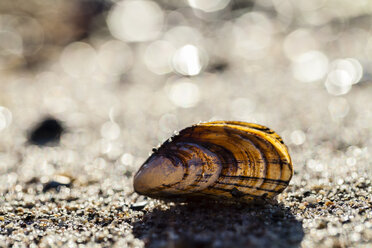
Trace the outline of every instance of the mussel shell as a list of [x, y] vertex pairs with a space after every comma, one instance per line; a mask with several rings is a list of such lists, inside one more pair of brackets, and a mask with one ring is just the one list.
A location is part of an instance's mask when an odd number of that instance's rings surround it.
[[231, 121], [217, 121], [213, 122], [201, 123], [184, 129], [161, 145], [145, 162], [134, 177], [134, 188], [137, 193], [156, 198], [193, 198], [197, 197], [234, 200], [249, 202], [265, 198], [272, 198], [284, 190], [287, 186], [293, 174], [293, 169], [290, 156], [287, 149], [279, 135], [270, 129], [261, 125], [243, 122]]

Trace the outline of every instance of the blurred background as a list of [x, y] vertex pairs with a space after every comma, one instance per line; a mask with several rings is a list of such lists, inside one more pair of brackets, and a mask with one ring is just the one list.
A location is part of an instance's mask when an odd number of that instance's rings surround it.
[[[32, 197], [45, 188], [45, 183], [61, 175], [77, 189], [97, 183], [104, 190], [116, 189], [126, 192], [128, 199], [136, 199], [131, 187], [132, 176], [147, 157], [152, 148], [171, 136], [175, 131], [200, 121], [219, 120], [241, 120], [266, 125], [278, 132], [290, 149], [297, 170], [292, 184], [342, 184], [345, 177], [353, 179], [372, 176], [369, 152], [372, 148], [372, 86], [371, 82], [372, 34], [372, 2], [367, 0], [256, 0], [158, 0], [106, 0], [14, 0], [0, 2], [0, 192], [20, 193], [27, 182], [34, 180], [44, 183], [44, 188], [36, 187], [25, 192]], [[88, 193], [92, 195], [95, 191], [83, 190], [75, 195]], [[72, 194], [74, 189], [67, 189], [66, 194]]]

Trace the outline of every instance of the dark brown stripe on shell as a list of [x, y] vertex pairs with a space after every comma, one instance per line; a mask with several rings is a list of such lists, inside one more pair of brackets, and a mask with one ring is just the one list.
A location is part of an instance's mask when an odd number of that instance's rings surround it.
[[[240, 138], [237, 140], [242, 140], [242, 142], [245, 142], [250, 144], [260, 155], [261, 159], [254, 158], [250, 153], [248, 150], [248, 152], [245, 150], [247, 147], [243, 145], [242, 148], [243, 146], [242, 150], [243, 148], [246, 156], [247, 154], [247, 159], [250, 165], [255, 168], [257, 166], [264, 166], [264, 174], [266, 174], [267, 160], [261, 150], [261, 147], [254, 142], [250, 139], [244, 135], [239, 134], [241, 133], [237, 133], [233, 136]], [[239, 183], [243, 183], [244, 182], [243, 178]], [[246, 161], [242, 161], [244, 162], [239, 162], [246, 164]], [[257, 162], [262, 162], [262, 164], [261, 165]], [[223, 130], [227, 131], [227, 127]], [[262, 181], [261, 185], [263, 183]]]
[[270, 179], [266, 178], [258, 177], [242, 176], [238, 175], [237, 176], [227, 175], [220, 174], [220, 177], [231, 178], [236, 178], [250, 180], [260, 180], [264, 179], [265, 182], [269, 183], [269, 182], [281, 184], [287, 186], [289, 183], [289, 181], [287, 181], [276, 179]]
[[[202, 181], [201, 180], [203, 176], [205, 170], [205, 166], [210, 164], [211, 161], [208, 158], [203, 150], [207, 149], [195, 143], [179, 143], [182, 144], [180, 145], [185, 144], [190, 147], [191, 150], [199, 150], [198, 154], [203, 156], [205, 162], [199, 163], [195, 163], [194, 166], [201, 166], [202, 172], [201, 174], [197, 174], [195, 175], [196, 177], [193, 183], [184, 188], [184, 190], [189, 191], [190, 186], [193, 185], [197, 186], [201, 184], [198, 183]], [[195, 149], [196, 148], [198, 149]]]
[[[257, 149], [260, 154], [263, 164], [263, 170], [264, 178], [266, 178], [268, 169], [268, 160], [264, 152], [262, 152], [263, 148], [262, 145], [261, 140], [257, 138], [258, 137], [252, 135], [238, 134], [239, 137], [246, 141], [250, 143]], [[262, 181], [260, 185], [257, 187], [261, 187], [264, 183], [264, 181]], [[255, 163], [256, 165], [256, 161], [254, 158], [253, 160]], [[260, 161], [258, 158], [257, 161]], [[243, 183], [243, 180], [242, 181]]]
[[238, 183], [229, 183], [221, 182], [217, 182], [217, 184], [227, 185], [238, 186], [236, 187], [250, 188], [254, 189], [259, 190], [270, 192], [278, 193], [278, 191], [268, 189], [257, 187], [252, 186], [248, 185], [244, 185], [243, 183], [243, 185]]
[[[283, 170], [283, 164], [285, 163], [289, 164], [287, 162], [282, 160], [278, 151], [271, 143], [253, 134], [243, 134], [239, 135], [242, 136], [247, 139], [252, 141], [253, 142], [258, 142], [259, 148], [260, 146], [259, 150], [262, 154], [261, 150], [267, 151], [269, 147], [271, 153], [274, 153], [278, 159], [273, 160], [266, 157], [266, 154], [262, 156], [265, 160], [265, 177], [267, 177], [267, 174], [270, 169], [271, 165], [275, 164], [279, 164], [280, 166], [280, 174], [279, 178], [283, 177], [282, 176]], [[266, 182], [263, 181], [259, 187], [261, 188]], [[267, 146], [263, 149], [262, 150], [262, 145], [266, 145]]]
[[238, 162], [235, 157], [233, 153], [229, 150], [222, 146], [208, 142], [199, 142], [198, 140], [198, 145], [199, 145], [207, 149], [213, 153], [216, 154], [219, 159], [220, 162], [223, 166], [223, 168], [227, 168], [228, 165], [232, 165], [236, 170], [238, 167]]
[[[228, 189], [216, 187], [211, 187], [210, 189], [223, 191], [226, 192], [230, 193], [234, 196], [235, 193], [236, 195], [236, 190], [238, 190], [234, 187], [233, 189]], [[261, 198], [261, 196], [254, 195], [247, 193], [239, 191], [241, 194], [242, 195], [238, 197], [240, 197], [247, 196], [255, 198]]]

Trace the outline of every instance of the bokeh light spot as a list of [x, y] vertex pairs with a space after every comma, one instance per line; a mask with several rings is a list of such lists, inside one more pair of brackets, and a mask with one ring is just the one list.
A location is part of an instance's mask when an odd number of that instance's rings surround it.
[[175, 49], [171, 43], [167, 41], [162, 40], [158, 40], [150, 44], [146, 49], [144, 57], [145, 63], [148, 69], [154, 73], [160, 75], [168, 73], [172, 71], [171, 62], [173, 56], [175, 51]]
[[342, 71], [346, 72], [351, 78], [351, 84], [355, 84], [359, 82], [362, 77], [363, 71], [363, 69], [361, 65], [358, 60], [352, 58], [349, 58], [345, 59], [339, 59], [332, 62], [330, 68], [331, 71], [335, 70]]
[[336, 95], [342, 95], [347, 94], [350, 90], [352, 86], [353, 79], [352, 77], [347, 71], [343, 70], [335, 69], [337, 70], [332, 70], [328, 75], [327, 79], [325, 83], [326, 88], [329, 94]]
[[200, 31], [200, 30], [187, 26], [177, 26], [173, 28], [172, 28], [165, 33], [164, 35], [164, 39], [172, 44], [174, 47], [179, 48], [188, 44], [199, 44], [203, 41], [203, 37]]
[[0, 69], [6, 69], [11, 68], [13, 64], [17, 64], [17, 61], [21, 58], [22, 58], [23, 49], [23, 45], [22, 38], [18, 33], [0, 30]]
[[125, 165], [132, 165], [134, 160], [134, 158], [132, 154], [128, 153], [124, 153], [121, 157], [121, 163], [123, 163]]
[[107, 20], [108, 27], [113, 36], [123, 41], [138, 42], [152, 40], [159, 36], [163, 26], [164, 19], [164, 15], [162, 10], [157, 3], [152, 1], [134, 0], [129, 1], [122, 1], [116, 4], [109, 14]]
[[132, 65], [133, 61], [133, 56], [131, 48], [125, 43], [120, 41], [114, 40], [110, 40], [103, 44], [100, 48], [98, 52], [98, 63], [102, 70], [108, 74], [114, 75], [118, 75], [124, 73], [129, 70]]
[[175, 70], [181, 74], [190, 76], [194, 76], [200, 73], [202, 68], [204, 65], [203, 64], [201, 52], [198, 48], [193, 45], [188, 44], [182, 47], [176, 52], [173, 58], [173, 66]]
[[229, 3], [231, 1], [229, 0], [188, 0], [189, 5], [193, 8], [201, 10], [205, 12], [213, 12], [224, 9]]
[[2, 106], [0, 106], [0, 131], [4, 130], [6, 128], [11, 124], [12, 120], [12, 114], [10, 110]]
[[267, 49], [271, 44], [272, 37], [273, 31], [272, 24], [269, 18], [265, 14], [258, 12], [250, 12], [237, 19], [237, 20], [233, 28], [233, 37], [235, 41], [234, 51], [237, 56], [241, 56], [248, 60], [254, 60], [263, 58], [267, 54]]
[[96, 66], [96, 52], [94, 48], [88, 44], [83, 42], [74, 42], [67, 46], [63, 51], [60, 58], [60, 62], [65, 72], [74, 77], [81, 77], [88, 76], [95, 70]]
[[292, 132], [290, 136], [292, 143], [296, 145], [301, 145], [306, 141], [306, 137], [305, 133], [301, 130], [296, 130]]
[[305, 53], [313, 50], [317, 50], [318, 46], [318, 45], [312, 34], [306, 29], [298, 29], [286, 36], [286, 37], [283, 44], [283, 49], [286, 56], [287, 57], [291, 60], [295, 60], [300, 56]]
[[294, 78], [302, 82], [312, 82], [317, 81], [323, 78], [326, 74], [328, 70], [328, 59], [324, 53], [317, 51], [310, 51], [300, 55], [293, 61], [292, 66], [292, 71]]
[[18, 55], [22, 54], [23, 50], [23, 43], [22, 38], [18, 33], [6, 31], [7, 30], [0, 30], [0, 51], [4, 52], [3, 51]]
[[101, 128], [101, 136], [106, 139], [110, 140], [114, 140], [118, 138], [120, 135], [121, 130], [120, 129], [119, 125], [114, 122], [110, 121], [104, 123]]
[[330, 113], [333, 120], [338, 120], [344, 118], [348, 113], [350, 109], [350, 107], [346, 99], [342, 98], [343, 97], [339, 97], [331, 100], [328, 106], [328, 109]]
[[179, 107], [186, 108], [188, 108], [196, 106], [199, 101], [200, 97], [200, 93], [199, 88], [195, 83], [189, 82], [191, 81], [181, 79], [180, 81], [176, 82], [174, 82], [170, 89], [169, 93], [169, 98], [172, 102], [174, 104]]

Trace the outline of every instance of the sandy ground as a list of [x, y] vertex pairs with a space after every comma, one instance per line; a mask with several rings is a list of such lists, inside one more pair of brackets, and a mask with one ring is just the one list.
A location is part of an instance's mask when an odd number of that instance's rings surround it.
[[[254, 59], [239, 55], [236, 44], [231, 43], [231, 23], [208, 23], [201, 27], [190, 21], [188, 25], [200, 28], [203, 41], [199, 43], [210, 56], [198, 75], [188, 77], [175, 72], [159, 75], [148, 69], [142, 59], [148, 43], [127, 45], [134, 62], [120, 74], [108, 74], [98, 61], [94, 71], [91, 66], [91, 49], [99, 51], [101, 44], [113, 38], [99, 33], [75, 46], [85, 51], [75, 57], [65, 50], [61, 54], [57, 52], [45, 63], [33, 69], [12, 69], [0, 71], [0, 198], [0, 247], [236, 247], [372, 247], [372, 155], [372, 86], [364, 40], [342, 36], [338, 39], [329, 39], [341, 26], [329, 23], [326, 29], [308, 28], [316, 45], [315, 62], [326, 67], [325, 71], [310, 65], [310, 72], [287, 57], [304, 51], [287, 49], [287, 53], [282, 51], [286, 38], [296, 27], [291, 27], [280, 33], [272, 33], [270, 43], [256, 53], [259, 58]], [[152, 148], [171, 136], [173, 132], [195, 123], [209, 120], [242, 120], [266, 125], [278, 132], [288, 146], [292, 157], [295, 173], [290, 185], [274, 202], [264, 205], [229, 205], [219, 202], [204, 202], [185, 204], [166, 203], [133, 193], [132, 179], [134, 174], [147, 157]], [[342, 80], [333, 82], [331, 61], [348, 56], [358, 60], [363, 70], [359, 79], [352, 85]], [[40, 138], [31, 135], [45, 118], [55, 118], [61, 123], [63, 130], [59, 141], [37, 146], [50, 136]], [[342, 27], [346, 33], [351, 30], [360, 37], [367, 17]], [[261, 24], [271, 20], [273, 28], [278, 23], [273, 19], [262, 20], [256, 16]], [[52, 135], [57, 130], [53, 126], [49, 131]], [[241, 53], [250, 52], [243, 45]]]

